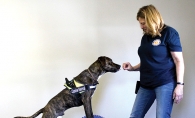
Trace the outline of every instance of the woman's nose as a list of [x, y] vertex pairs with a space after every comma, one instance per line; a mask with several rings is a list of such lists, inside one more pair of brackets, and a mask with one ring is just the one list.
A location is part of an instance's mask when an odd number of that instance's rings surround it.
[[142, 25], [140, 25], [141, 29], [143, 29], [145, 27]]

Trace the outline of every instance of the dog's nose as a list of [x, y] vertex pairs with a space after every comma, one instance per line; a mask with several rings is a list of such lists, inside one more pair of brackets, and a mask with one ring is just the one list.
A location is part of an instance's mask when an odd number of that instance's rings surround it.
[[118, 69], [120, 70], [121, 66], [122, 65], [118, 65]]

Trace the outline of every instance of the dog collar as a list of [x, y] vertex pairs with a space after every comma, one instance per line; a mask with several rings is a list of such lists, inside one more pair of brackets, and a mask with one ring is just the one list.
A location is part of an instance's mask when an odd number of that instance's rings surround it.
[[89, 69], [87, 69], [89, 74], [90, 74], [94, 82], [92, 83], [95, 85], [99, 84], [97, 80], [95, 79], [93, 75]]

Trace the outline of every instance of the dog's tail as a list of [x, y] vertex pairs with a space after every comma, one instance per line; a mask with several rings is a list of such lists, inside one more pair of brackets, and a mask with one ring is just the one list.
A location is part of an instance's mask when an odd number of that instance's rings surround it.
[[37, 117], [40, 113], [43, 113], [44, 108], [41, 109], [31, 116], [29, 117], [24, 117], [18, 116], [13, 118], [33, 118]]

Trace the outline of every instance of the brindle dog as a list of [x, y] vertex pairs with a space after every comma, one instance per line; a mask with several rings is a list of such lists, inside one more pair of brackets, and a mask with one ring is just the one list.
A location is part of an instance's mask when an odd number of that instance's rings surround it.
[[[64, 89], [50, 100], [45, 107], [36, 112], [35, 114], [29, 117], [14, 117], [17, 118], [33, 118], [37, 117], [40, 113], [44, 113], [43, 114], [42, 118], [56, 118], [59, 116], [63, 116], [65, 111], [66, 110], [73, 107], [77, 107], [83, 105], [84, 107], [85, 113], [87, 118], [93, 118], [93, 113], [91, 103], [91, 97], [93, 94], [95, 90], [94, 85], [95, 87], [98, 83], [98, 81], [97, 81], [100, 76], [107, 72], [118, 72], [116, 71], [120, 70], [120, 65], [114, 63], [110, 58], [104, 56], [100, 56], [93, 64], [90, 65], [88, 69], [86, 69], [79, 74], [79, 75], [72, 79], [75, 81], [81, 84], [89, 86], [88, 87], [88, 89], [81, 93], [72, 93], [70, 88], [67, 87]], [[90, 84], [91, 85], [93, 86], [91, 90], [90, 88]]]

